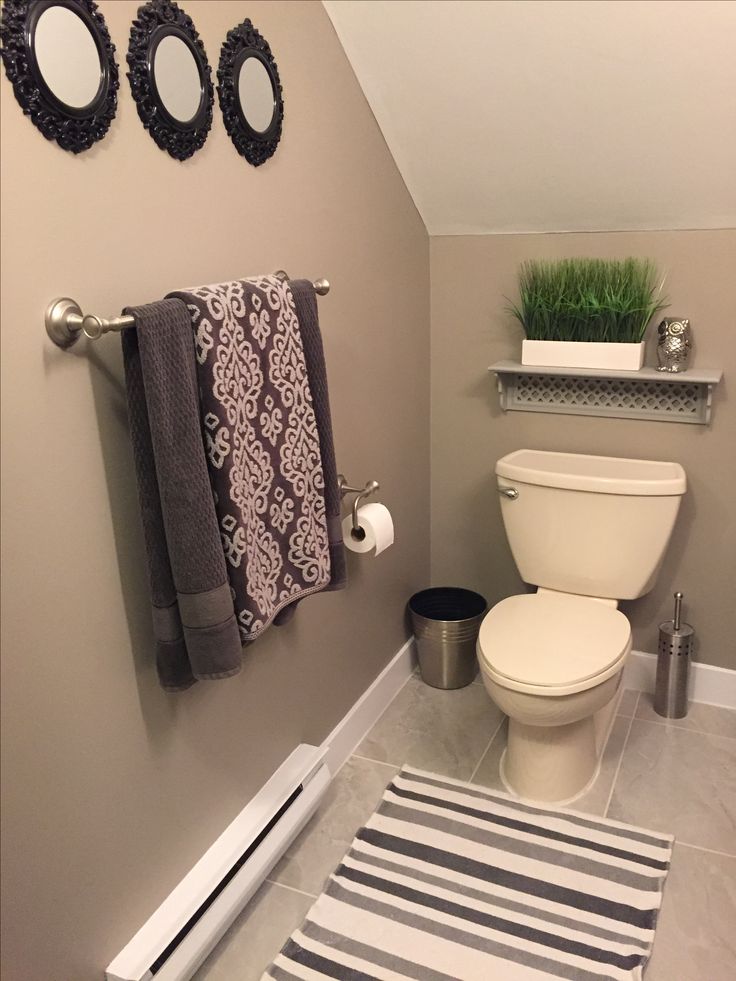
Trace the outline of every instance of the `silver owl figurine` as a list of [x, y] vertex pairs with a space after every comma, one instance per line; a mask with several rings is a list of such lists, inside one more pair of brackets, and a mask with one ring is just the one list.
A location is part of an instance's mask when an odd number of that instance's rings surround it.
[[665, 318], [658, 327], [658, 334], [657, 355], [659, 364], [657, 370], [669, 372], [679, 372], [687, 370], [692, 343], [689, 319], [677, 319]]

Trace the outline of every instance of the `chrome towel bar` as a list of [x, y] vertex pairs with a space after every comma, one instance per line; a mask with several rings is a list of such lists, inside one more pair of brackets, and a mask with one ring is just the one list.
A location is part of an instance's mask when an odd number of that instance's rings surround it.
[[[56, 299], [49, 304], [45, 312], [44, 320], [46, 332], [55, 345], [63, 349], [70, 348], [83, 333], [89, 340], [96, 340], [106, 333], [119, 332], [128, 327], [135, 327], [135, 320], [133, 316], [123, 315], [108, 319], [94, 314], [84, 314], [76, 301], [67, 297]], [[326, 278], [316, 280], [313, 284], [316, 294], [323, 296], [329, 294], [330, 284]], [[283, 279], [289, 278], [286, 272], [279, 270], [274, 274]]]

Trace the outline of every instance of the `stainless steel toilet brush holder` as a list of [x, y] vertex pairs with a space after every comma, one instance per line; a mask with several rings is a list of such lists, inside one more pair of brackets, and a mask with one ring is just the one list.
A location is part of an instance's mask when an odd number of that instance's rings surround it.
[[688, 709], [688, 692], [689, 670], [694, 644], [694, 628], [689, 624], [681, 622], [681, 609], [683, 594], [679, 592], [675, 594], [675, 606], [674, 619], [660, 624], [659, 631], [658, 657], [654, 701], [654, 711], [662, 717], [678, 719], [686, 716]]

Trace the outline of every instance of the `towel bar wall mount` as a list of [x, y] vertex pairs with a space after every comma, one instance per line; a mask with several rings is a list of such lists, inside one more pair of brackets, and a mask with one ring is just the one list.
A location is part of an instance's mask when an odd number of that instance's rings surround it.
[[[54, 299], [46, 308], [44, 320], [46, 332], [55, 345], [62, 349], [69, 349], [83, 333], [89, 340], [97, 340], [106, 333], [119, 332], [129, 327], [135, 327], [135, 320], [133, 316], [123, 315], [111, 318], [105, 318], [95, 314], [84, 314], [76, 301], [68, 297]], [[321, 278], [312, 283], [316, 293], [321, 296], [328, 295], [331, 286], [327, 279]], [[283, 271], [278, 271], [275, 275], [288, 280], [288, 275]]]
[[63, 349], [69, 349], [83, 333], [89, 340], [95, 340], [109, 332], [119, 332], [126, 328], [135, 326], [134, 316], [124, 315], [108, 319], [94, 314], [84, 314], [76, 301], [68, 297], [54, 299], [47, 307], [44, 319], [46, 332], [55, 345]]

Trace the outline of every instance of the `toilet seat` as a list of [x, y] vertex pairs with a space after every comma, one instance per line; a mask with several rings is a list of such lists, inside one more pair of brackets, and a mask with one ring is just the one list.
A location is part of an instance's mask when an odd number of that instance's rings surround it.
[[568, 594], [545, 594], [514, 595], [498, 603], [485, 617], [480, 627], [477, 649], [482, 670], [498, 684], [517, 691], [554, 696], [583, 691], [603, 682], [621, 669], [631, 647], [631, 629], [627, 618], [618, 610], [589, 598]]

